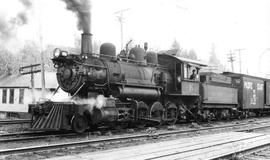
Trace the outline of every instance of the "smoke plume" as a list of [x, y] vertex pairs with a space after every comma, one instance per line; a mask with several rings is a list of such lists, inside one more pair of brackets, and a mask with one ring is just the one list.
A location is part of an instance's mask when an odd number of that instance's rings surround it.
[[66, 4], [66, 8], [71, 11], [73, 12], [77, 15], [78, 19], [78, 28], [79, 30], [83, 30], [84, 33], [90, 33], [90, 23], [91, 17], [90, 8], [91, 10], [90, 0], [63, 0]]
[[24, 25], [28, 23], [28, 17], [27, 12], [28, 14], [29, 9], [31, 9], [32, 5], [31, 0], [20, 0], [20, 2], [23, 6], [23, 7], [22, 11], [18, 12], [15, 17], [5, 18], [7, 17], [1, 16], [0, 17], [0, 37], [2, 41], [6, 41], [10, 39], [11, 38], [16, 35], [16, 27], [18, 27]]

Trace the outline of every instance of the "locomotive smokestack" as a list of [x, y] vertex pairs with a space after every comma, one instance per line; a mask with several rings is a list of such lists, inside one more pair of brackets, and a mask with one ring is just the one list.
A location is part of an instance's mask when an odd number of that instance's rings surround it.
[[81, 54], [92, 54], [92, 34], [90, 33], [82, 33], [81, 46]]

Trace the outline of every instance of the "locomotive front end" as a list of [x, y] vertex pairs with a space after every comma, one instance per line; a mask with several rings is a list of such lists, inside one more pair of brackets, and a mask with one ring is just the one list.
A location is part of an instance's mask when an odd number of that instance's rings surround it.
[[[91, 35], [83, 33], [82, 36], [82, 49], [80, 55], [73, 54], [69, 54], [65, 51], [61, 51], [60, 49], [54, 49], [54, 58], [52, 59], [54, 64], [57, 69], [57, 80], [59, 85], [61, 89], [73, 95], [73, 94], [77, 93], [81, 90], [84, 90], [92, 84], [102, 84], [106, 83], [107, 74], [105, 65], [98, 57], [91, 53]], [[88, 96], [86, 95], [80, 95], [83, 96]]]
[[[109, 79], [107, 66], [106, 63], [106, 56], [93, 54], [91, 50], [91, 34], [87, 34], [83, 33], [82, 38], [81, 55], [69, 53], [58, 48], [54, 50], [53, 55], [54, 56], [52, 60], [57, 71], [56, 75], [59, 86], [62, 90], [70, 94], [71, 96], [69, 100], [65, 102], [58, 102], [52, 101], [40, 102], [34, 105], [29, 106], [29, 111], [33, 117], [32, 129], [39, 130], [68, 130], [72, 129], [76, 132], [81, 132], [93, 125], [99, 125], [99, 124], [115, 122], [126, 117], [130, 112], [130, 110], [125, 110], [121, 113], [117, 110], [115, 98], [110, 98], [106, 92], [108, 89], [108, 83]], [[108, 43], [101, 46], [101, 53], [115, 54], [115, 47], [111, 44]], [[99, 95], [102, 95], [102, 100], [99, 99]], [[103, 105], [98, 105], [101, 101]]]

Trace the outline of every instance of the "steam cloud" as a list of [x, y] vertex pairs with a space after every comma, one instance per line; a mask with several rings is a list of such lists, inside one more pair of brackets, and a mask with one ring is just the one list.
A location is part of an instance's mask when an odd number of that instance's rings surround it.
[[17, 14], [15, 17], [12, 17], [8, 19], [4, 18], [6, 17], [0, 16], [0, 36], [1, 40], [5, 40], [5, 41], [10, 39], [11, 37], [15, 35], [15, 31], [16, 27], [24, 25], [28, 23], [27, 11], [30, 9], [31, 9], [32, 5], [31, 0], [20, 0], [20, 3], [23, 4], [23, 10], [18, 13]]
[[106, 103], [106, 98], [102, 95], [98, 95], [96, 98], [92, 97], [93, 98], [83, 99], [77, 99], [73, 102], [76, 104], [88, 104], [89, 108], [90, 106], [92, 111], [93, 107], [99, 108], [99, 109], [103, 107]]
[[[93, 112], [92, 111], [94, 107], [99, 108], [99, 109], [106, 105], [106, 98], [102, 95], [98, 95], [97, 97], [81, 98], [76, 98], [72, 99], [72, 97], [67, 94], [67, 93], [60, 89], [59, 89], [57, 93], [56, 94], [52, 96], [52, 94], [51, 92], [47, 92], [46, 95], [46, 99], [48, 99], [54, 102], [72, 102], [78, 105], [87, 105], [89, 107], [89, 111]], [[35, 92], [35, 95], [40, 95], [37, 97], [41, 97], [41, 91], [37, 92]]]
[[[63, 91], [64, 90], [59, 89], [56, 93], [56, 94], [52, 96], [52, 93], [50, 92], [49, 91], [45, 93], [46, 100], [50, 100], [54, 102], [72, 102], [78, 105], [87, 105], [88, 108], [89, 106], [89, 111], [91, 111], [92, 112], [95, 107], [100, 109], [105, 106], [106, 106], [106, 97], [105, 97], [102, 95], [98, 95], [97, 97], [81, 98], [76, 98], [72, 99], [72, 97], [68, 95], [69, 94]], [[34, 97], [36, 101], [39, 101], [41, 97], [42, 93], [42, 91], [40, 90], [34, 90]], [[25, 102], [28, 103], [32, 103], [32, 94], [31, 96], [25, 97]]]
[[78, 18], [78, 28], [79, 30], [83, 30], [84, 33], [90, 33], [90, 25], [91, 15], [90, 11], [91, 7], [90, 0], [63, 0], [66, 4], [66, 8], [71, 11], [75, 13], [77, 13], [76, 14]]

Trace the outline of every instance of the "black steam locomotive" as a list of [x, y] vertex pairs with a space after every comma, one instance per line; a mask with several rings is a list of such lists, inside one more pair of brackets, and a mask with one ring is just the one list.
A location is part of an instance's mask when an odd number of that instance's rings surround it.
[[57, 70], [57, 79], [61, 89], [71, 94], [72, 100], [68, 102], [54, 102], [50, 101], [42, 102], [34, 105], [30, 105], [29, 110], [33, 117], [33, 129], [44, 130], [68, 130], [72, 129], [77, 132], [83, 132], [88, 128], [92, 129], [100, 125], [138, 123], [138, 124], [157, 123], [167, 123], [172, 124], [178, 121], [199, 121], [215, 119], [226, 119], [236, 117], [244, 117], [253, 113], [261, 115], [267, 112], [270, 102], [269, 96], [270, 82], [264, 79], [241, 74], [229, 73], [217, 74], [208, 72], [200, 73], [200, 69], [207, 65], [200, 62], [163, 53], [159, 54], [147, 51], [147, 44], [143, 49], [139, 47], [135, 47], [127, 51], [123, 51], [118, 55], [116, 55], [116, 50], [114, 45], [109, 43], [102, 44], [100, 48], [100, 54], [91, 54], [91, 34], [82, 34], [82, 50], [80, 55], [69, 54], [57, 48], [54, 52], [53, 62]]

